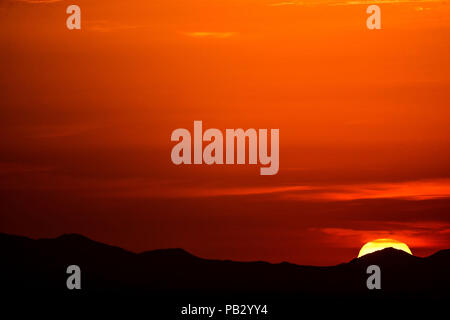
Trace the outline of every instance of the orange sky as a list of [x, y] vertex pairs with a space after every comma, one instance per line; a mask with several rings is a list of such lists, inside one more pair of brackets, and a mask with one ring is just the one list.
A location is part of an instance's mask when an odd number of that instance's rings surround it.
[[[450, 111], [448, 104], [450, 93], [450, 7], [448, 1], [385, 1], [381, 4], [382, 30], [368, 31], [365, 24], [367, 1], [187, 0], [11, 1], [0, 1], [0, 121], [2, 133], [0, 161], [1, 231], [39, 237], [75, 232], [135, 251], [168, 247], [182, 247], [201, 257], [228, 259], [282, 261], [322, 265], [338, 263], [356, 256], [362, 243], [373, 238], [393, 238], [407, 242], [414, 254], [425, 255], [450, 246]], [[280, 170], [277, 176], [259, 176], [259, 166], [174, 166], [170, 160], [170, 133], [177, 128], [192, 128], [194, 120], [202, 120], [205, 128], [280, 128]], [[67, 31], [65, 8], [75, 2], [82, 10], [82, 31]]]

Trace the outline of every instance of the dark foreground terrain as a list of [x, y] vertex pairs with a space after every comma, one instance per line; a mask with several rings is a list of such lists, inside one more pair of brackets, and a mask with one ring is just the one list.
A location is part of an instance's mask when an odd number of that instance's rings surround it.
[[[280, 319], [300, 315], [307, 309], [312, 309], [318, 315], [325, 313], [333, 315], [345, 310], [361, 308], [366, 311], [372, 313], [395, 306], [408, 306], [408, 310], [427, 305], [437, 308], [449, 300], [450, 270], [450, 250], [443, 250], [425, 258], [415, 257], [394, 249], [387, 249], [332, 267], [301, 266], [287, 263], [273, 264], [262, 262], [242, 262], [207, 260], [196, 257], [181, 249], [154, 250], [138, 254], [94, 241], [82, 236], [73, 234], [51, 239], [34, 240], [29, 238], [4, 234], [0, 234], [2, 290], [7, 293], [9, 303], [28, 301], [61, 305], [72, 304], [79, 309], [87, 305], [105, 308], [110, 311], [120, 306], [132, 305], [134, 309], [144, 308], [147, 315], [143, 318], [172, 319], [208, 319], [208, 315], [188, 317], [180, 314], [183, 306], [215, 306], [224, 310], [226, 304], [266, 304], [269, 312], [258, 316], [214, 314], [214, 319]], [[68, 290], [66, 284], [67, 276], [66, 270], [69, 265], [78, 265], [81, 270], [81, 290]], [[366, 272], [367, 266], [377, 264], [381, 270], [381, 290], [367, 290], [366, 281], [369, 276]]]

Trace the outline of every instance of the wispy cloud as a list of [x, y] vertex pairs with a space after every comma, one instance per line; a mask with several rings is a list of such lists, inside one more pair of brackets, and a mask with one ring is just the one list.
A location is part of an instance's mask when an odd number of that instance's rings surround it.
[[197, 31], [193, 32], [184, 32], [182, 33], [190, 37], [201, 38], [229, 38], [234, 36], [238, 33], [236, 32], [212, 32], [200, 31]]
[[358, 5], [362, 5], [381, 4], [404, 4], [425, 3], [435, 3], [442, 2], [439, 0], [352, 0], [350, 1], [330, 1], [327, 5], [334, 6], [339, 6]]
[[163, 183], [154, 184], [145, 182], [130, 185], [130, 189], [116, 190], [114, 196], [131, 197], [150, 197], [173, 198], [197, 198], [237, 196], [246, 196], [267, 195], [266, 199], [274, 199], [292, 201], [319, 202], [335, 202], [376, 199], [398, 199], [415, 201], [445, 198], [450, 198], [450, 179], [438, 179], [436, 180], [426, 180], [389, 183], [353, 184], [345, 185], [323, 185], [319, 186], [305, 185], [266, 186], [232, 187], [204, 186], [183, 186], [176, 181], [167, 181]]
[[316, 192], [305, 194], [288, 194], [285, 198], [301, 200], [345, 201], [365, 199], [394, 199], [417, 200], [422, 200], [444, 198], [450, 198], [450, 179], [437, 179], [435, 180], [428, 180], [410, 181], [387, 183], [381, 183], [359, 184], [345, 185], [327, 186], [322, 188], [316, 188]]
[[284, 2], [271, 3], [267, 5], [275, 7], [281, 6], [285, 6], [298, 5], [304, 5], [304, 2], [298, 1], [282, 1]]
[[403, 4], [426, 3], [439, 3], [443, 1], [437, 0], [320, 0], [318, 1], [284, 1], [269, 3], [268, 6], [276, 7], [287, 6], [309, 6], [307, 7], [316, 6], [343, 6], [360, 5], [383, 4]]
[[[339, 244], [341, 246], [354, 247], [375, 239], [390, 238], [406, 243], [410, 246], [415, 247], [438, 247], [444, 245], [448, 242], [448, 235], [450, 232], [450, 224], [441, 222], [427, 221], [421, 221], [402, 223], [404, 222], [394, 222], [384, 221], [381, 227], [379, 221], [376, 228], [357, 229], [351, 228], [328, 227], [322, 228], [310, 228], [310, 232], [318, 232], [324, 235], [327, 242]], [[368, 222], [361, 225], [367, 226]]]
[[[252, 196], [265, 195], [263, 199], [272, 200], [277, 200], [311, 202], [346, 202], [360, 200], [389, 199], [395, 199], [411, 201], [416, 201], [438, 199], [450, 199], [450, 179], [438, 179], [392, 182], [344, 184], [336, 184], [310, 185], [306, 184], [288, 185], [269, 185], [265, 186], [251, 185], [243, 187], [231, 186], [223, 186], [216, 184], [203, 184], [193, 185], [182, 180], [166, 180], [162, 181], [145, 179], [94, 179], [95, 181], [74, 180], [70, 185], [83, 191], [86, 182], [91, 195], [138, 198], [196, 198]], [[50, 138], [70, 136], [82, 133], [93, 128], [85, 127], [69, 127], [62, 130], [53, 130], [41, 133], [40, 137]], [[45, 180], [58, 182], [59, 178]], [[49, 187], [60, 188], [57, 184]], [[68, 177], [61, 177], [62, 182]]]
[[176, 181], [169, 181], [154, 183], [142, 181], [138, 183], [129, 184], [130, 188], [126, 188], [121, 190], [116, 190], [114, 196], [131, 197], [188, 198], [198, 198], [234, 196], [246, 196], [267, 195], [267, 199], [274, 199], [291, 201], [320, 202], [335, 202], [376, 199], [399, 199], [416, 201], [445, 198], [450, 198], [450, 179], [438, 179], [434, 180], [409, 181], [390, 183], [353, 184], [345, 185], [323, 185], [319, 186], [305, 185], [266, 186], [232, 187], [204, 186], [184, 186]]
[[139, 198], [144, 197], [179, 198], [202, 198], [213, 197], [236, 196], [245, 196], [271, 194], [277, 194], [289, 192], [312, 190], [312, 187], [306, 186], [291, 186], [269, 187], [252, 187], [230, 188], [204, 187], [177, 187], [176, 182], [170, 181], [166, 181], [165, 183], [151, 184], [146, 184], [127, 190], [118, 191], [114, 196], [133, 197]]

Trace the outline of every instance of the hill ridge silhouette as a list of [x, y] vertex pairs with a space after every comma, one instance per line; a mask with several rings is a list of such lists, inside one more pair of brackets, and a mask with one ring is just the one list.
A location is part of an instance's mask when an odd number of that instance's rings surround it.
[[448, 272], [450, 265], [450, 250], [443, 250], [424, 258], [416, 257], [392, 248], [384, 249], [338, 265], [325, 267], [305, 266], [284, 262], [275, 264], [261, 261], [245, 262], [226, 260], [211, 260], [198, 257], [180, 248], [161, 249], [134, 253], [121, 248], [98, 242], [77, 234], [70, 234], [48, 239], [36, 239], [0, 233], [0, 247], [3, 253], [1, 272], [7, 275], [4, 286], [10, 290], [37, 289], [49, 292], [65, 292], [66, 268], [72, 264], [80, 265], [84, 279], [83, 290], [91, 294], [102, 292], [145, 294], [185, 294], [190, 293], [203, 294], [236, 293], [281, 294], [336, 295], [347, 294], [354, 295], [369, 294], [366, 284], [367, 275], [366, 270], [370, 264], [377, 264], [381, 267], [383, 293], [396, 295], [398, 292], [415, 293], [426, 295], [448, 296], [447, 290], [450, 283]]
[[104, 246], [120, 249], [127, 252], [139, 255], [142, 255], [154, 253], [162, 253], [164, 252], [190, 256], [198, 259], [210, 261], [236, 262], [249, 263], [257, 263], [280, 264], [287, 264], [306, 267], [331, 267], [352, 262], [366, 259], [368, 257], [383, 255], [387, 254], [392, 255], [399, 255], [416, 259], [425, 259], [440, 255], [450, 255], [450, 249], [445, 249], [439, 250], [425, 257], [414, 256], [403, 251], [392, 247], [387, 248], [375, 251], [371, 253], [358, 258], [358, 256], [347, 262], [342, 262], [336, 265], [326, 266], [303, 265], [287, 261], [283, 261], [279, 263], [273, 263], [261, 260], [247, 261], [243, 261], [228, 259], [209, 259], [198, 256], [180, 247], [172, 247], [149, 250], [145, 250], [141, 252], [134, 252], [115, 245], [112, 245], [95, 240], [83, 235], [75, 233], [65, 233], [53, 238], [39, 238], [35, 239], [30, 237], [10, 234], [0, 232], [0, 241], [2, 237], [6, 237], [30, 240], [34, 241], [49, 240], [67, 240], [86, 241], [93, 243], [100, 244]]

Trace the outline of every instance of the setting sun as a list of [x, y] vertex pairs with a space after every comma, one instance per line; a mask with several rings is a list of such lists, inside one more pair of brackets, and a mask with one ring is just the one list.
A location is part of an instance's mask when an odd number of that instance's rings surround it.
[[412, 253], [408, 246], [406, 244], [393, 239], [376, 239], [378, 240], [371, 241], [365, 244], [361, 249], [358, 255], [358, 258], [367, 254], [373, 253], [373, 252], [387, 248], [394, 248], [400, 250], [401, 250], [412, 255]]

